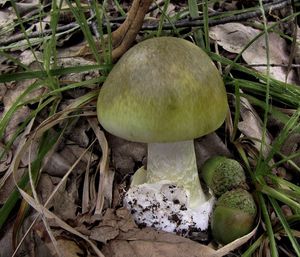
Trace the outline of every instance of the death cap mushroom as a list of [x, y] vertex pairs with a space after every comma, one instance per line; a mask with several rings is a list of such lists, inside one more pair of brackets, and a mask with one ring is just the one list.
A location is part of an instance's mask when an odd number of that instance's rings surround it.
[[97, 106], [98, 119], [103, 127], [109, 132], [116, 136], [132, 141], [150, 143], [156, 142], [160, 143], [189, 140], [205, 135], [217, 129], [224, 121], [228, 108], [225, 88], [221, 76], [213, 63], [206, 53], [194, 44], [183, 39], [172, 37], [160, 37], [146, 40], [134, 46], [125, 53], [109, 74], [99, 94]]

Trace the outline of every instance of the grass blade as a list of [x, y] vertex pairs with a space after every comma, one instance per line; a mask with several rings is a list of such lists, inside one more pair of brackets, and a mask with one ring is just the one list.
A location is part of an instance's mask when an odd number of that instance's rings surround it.
[[283, 214], [280, 207], [276, 201], [274, 199], [270, 198], [269, 199], [276, 213], [278, 218], [282, 225], [297, 255], [298, 256], [300, 256], [300, 247], [291, 230], [288, 223]]

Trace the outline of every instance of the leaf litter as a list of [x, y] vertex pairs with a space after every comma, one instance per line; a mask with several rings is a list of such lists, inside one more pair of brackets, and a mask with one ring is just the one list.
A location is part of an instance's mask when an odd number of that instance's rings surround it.
[[[246, 63], [258, 71], [266, 74], [267, 66], [267, 58], [265, 37], [263, 33], [253, 42], [247, 47], [247, 45], [259, 35], [262, 31], [249, 26], [244, 25], [241, 23], [225, 23], [227, 24], [218, 25], [211, 28], [209, 33], [210, 37], [214, 40], [228, 52], [238, 54], [242, 53], [242, 57]], [[286, 41], [276, 33], [272, 32], [268, 34], [269, 40], [269, 61], [272, 66], [269, 67], [270, 71], [270, 76], [278, 80], [285, 82], [287, 72], [287, 68], [282, 66], [287, 66], [289, 62], [289, 55], [287, 51], [288, 47]], [[287, 80], [288, 83], [295, 83], [295, 72], [292, 70], [289, 74]]]

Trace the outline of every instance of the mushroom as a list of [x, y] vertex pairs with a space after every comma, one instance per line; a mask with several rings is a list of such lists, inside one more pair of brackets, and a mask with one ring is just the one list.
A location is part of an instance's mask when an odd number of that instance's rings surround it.
[[202, 178], [206, 184], [212, 191], [216, 197], [219, 197], [227, 191], [238, 188], [248, 189], [248, 186], [246, 182], [246, 178], [245, 173], [243, 168], [239, 162], [233, 159], [222, 156], [215, 156], [206, 160], [206, 161], [202, 167], [201, 174]]
[[148, 147], [147, 166], [146, 170], [142, 168], [137, 171], [133, 177], [132, 184], [125, 197], [124, 203], [131, 211], [136, 221], [141, 224], [168, 231], [184, 234], [190, 229], [201, 231], [207, 229], [210, 214], [212, 210], [213, 197], [204, 193], [201, 186], [197, 170], [194, 146], [194, 139], [215, 131], [224, 121], [228, 108], [226, 93], [222, 78], [210, 58], [198, 47], [187, 40], [171, 37], [160, 37], [146, 40], [139, 43], [126, 52], [113, 68], [100, 91], [97, 104], [98, 119], [105, 130], [116, 136], [132, 141], [147, 143]]
[[[211, 228], [214, 239], [218, 242], [222, 244], [227, 244], [249, 233], [253, 228], [255, 220], [257, 213], [257, 208], [254, 200], [251, 194], [247, 191], [243, 189], [239, 188], [229, 191], [225, 192], [218, 200], [212, 215], [212, 221]], [[230, 229], [230, 233], [226, 232]]]

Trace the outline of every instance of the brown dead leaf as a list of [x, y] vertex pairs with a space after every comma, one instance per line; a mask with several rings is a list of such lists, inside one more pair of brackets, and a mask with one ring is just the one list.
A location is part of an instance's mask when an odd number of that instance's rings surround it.
[[[0, 204], [4, 204], [15, 187], [15, 182], [12, 175], [13, 174], [9, 175], [2, 187], [0, 187]], [[17, 174], [17, 179], [20, 179], [23, 174], [25, 173], [25, 169], [23, 168], [19, 168]]]
[[[88, 146], [89, 142], [89, 138], [87, 135], [87, 131], [91, 128], [86, 120], [87, 119], [80, 119], [74, 126], [68, 134], [69, 138], [79, 146], [82, 147], [86, 148]], [[77, 96], [74, 96], [74, 98], [77, 98]], [[81, 94], [83, 93], [79, 93], [79, 95]]]
[[[53, 153], [50, 158], [47, 162], [43, 170], [45, 172], [52, 176], [56, 176], [61, 177], [65, 175], [66, 173], [79, 158], [83, 154], [86, 149], [79, 146], [71, 141], [67, 141], [62, 150], [57, 152]], [[87, 163], [91, 160], [93, 162], [99, 158], [97, 156], [89, 152], [85, 154], [81, 158], [78, 164], [76, 165], [75, 170], [77, 174], [81, 174], [85, 171]]]
[[26, 50], [22, 52], [19, 57], [19, 61], [25, 65], [29, 66], [35, 62], [38, 59], [39, 62], [43, 62], [43, 57], [41, 52], [37, 51], [36, 50], [33, 54], [32, 50]]
[[[72, 155], [72, 158], [76, 158], [75, 159], [74, 161], [78, 159], [84, 152], [86, 149], [86, 148], [78, 146], [79, 145], [73, 144], [71, 143], [72, 141], [67, 141], [67, 144], [69, 144], [69, 145], [66, 145], [64, 149], [61, 153], [62, 154], [66, 157], [64, 158], [68, 158], [68, 156]], [[89, 151], [90, 152], [85, 153], [81, 158], [82, 162], [84, 163], [84, 167], [86, 167], [86, 165], [89, 161], [94, 162], [98, 160], [100, 158], [95, 154], [94, 154]], [[70, 144], [69, 143], [70, 142]]]
[[[56, 224], [56, 226], [59, 226], [69, 232], [79, 237], [85, 241], [92, 248], [96, 255], [100, 257], [104, 257], [104, 256], [97, 246], [86, 236], [79, 232], [61, 219], [52, 212], [51, 213], [48, 209], [36, 202], [34, 198], [33, 198], [28, 194], [20, 188], [18, 187], [20, 193], [25, 201], [29, 203], [36, 211], [40, 213], [42, 212], [43, 214], [43, 219], [47, 219], [47, 220], [51, 221], [52, 224]], [[34, 256], [45, 256], [43, 255], [31, 255]]]
[[68, 183], [66, 182], [60, 187], [59, 188], [57, 193], [52, 201], [53, 205], [54, 213], [64, 220], [75, 220], [77, 216], [76, 216], [78, 205], [77, 206], [76, 202], [78, 199], [78, 184], [76, 180], [77, 179], [73, 177], [72, 181], [68, 181]]
[[103, 226], [93, 229], [93, 230], [90, 236], [91, 240], [92, 239], [106, 244], [108, 240], [111, 240], [115, 238], [119, 235], [119, 230], [116, 228], [108, 226]]
[[215, 251], [209, 247], [201, 245], [191, 241], [190, 243], [178, 242], [174, 243], [170, 242], [164, 242], [154, 241], [155, 239], [154, 237], [152, 241], [142, 241], [144, 240], [134, 241], [116, 240], [111, 242], [104, 248], [103, 252], [106, 257], [128, 257], [126, 256], [145, 257], [201, 257], [216, 256], [218, 255], [213, 255]]
[[219, 257], [223, 256], [239, 247], [250, 239], [256, 231], [255, 229], [247, 235], [217, 250], [214, 249], [209, 246], [198, 243], [189, 239], [185, 238], [169, 233], [155, 230], [151, 228], [145, 228], [143, 229], [133, 229], [126, 233], [122, 233], [114, 240], [109, 241], [103, 248], [103, 252], [106, 257], [122, 257], [126, 256], [147, 257]]
[[114, 239], [118, 236], [119, 236], [120, 232], [127, 232], [133, 229], [134, 229], [138, 228], [128, 210], [124, 208], [121, 208], [117, 210], [111, 209], [107, 209], [99, 226], [96, 227], [91, 230], [91, 235], [90, 237], [95, 240], [103, 243], [107, 243], [107, 241]]
[[[300, 43], [299, 45], [300, 41], [300, 29], [298, 26], [297, 29], [297, 34], [296, 38], [295, 51], [295, 56], [294, 58], [295, 64], [300, 64]], [[298, 66], [297, 70], [298, 80], [300, 77], [300, 69]]]
[[141, 164], [146, 156], [147, 154], [147, 145], [142, 143], [131, 142], [121, 138], [112, 135], [108, 135], [108, 142], [111, 149], [112, 159], [113, 165], [118, 172], [122, 175], [133, 173], [137, 163]]
[[[252, 40], [262, 31], [246, 26], [240, 23], [225, 23], [227, 24], [218, 25], [211, 28], [209, 33], [210, 37], [226, 50], [230, 52], [239, 54], [246, 46]], [[285, 82], [287, 67], [281, 67], [276, 65], [288, 65], [289, 61], [289, 56], [287, 52], [287, 45], [285, 40], [275, 33], [269, 33], [269, 62], [275, 66], [270, 67], [270, 75], [276, 79]], [[265, 36], [263, 34], [251, 44], [242, 54], [243, 59], [250, 65], [256, 65], [252, 67], [261, 73], [266, 73], [267, 56], [265, 40]], [[287, 82], [294, 83], [295, 77], [294, 71], [290, 71]]]
[[[26, 106], [24, 106], [22, 107], [14, 113], [13, 117], [10, 120], [5, 130], [5, 134], [4, 139], [3, 137], [5, 143], [9, 142], [12, 137], [16, 131], [19, 127], [20, 124], [25, 121], [25, 120], [30, 114], [30, 109]], [[6, 108], [5, 108], [5, 109], [9, 110]]]
[[[84, 256], [85, 253], [83, 249], [76, 243], [74, 241], [62, 238], [57, 240], [57, 244], [60, 252], [64, 257], [77, 257]], [[54, 257], [55, 255], [55, 250], [53, 249], [53, 245], [49, 243], [48, 246], [51, 247], [53, 255]], [[41, 255], [39, 256], [43, 256], [45, 255]]]
[[[66, 57], [57, 59], [59, 60], [58, 65], [63, 67], [78, 66], [92, 65], [97, 64], [93, 61], [92, 61], [79, 57], [70, 57], [70, 52], [68, 55], [68, 51], [72, 51], [73, 50], [67, 48], [65, 49], [60, 49], [58, 53], [59, 58], [60, 57]], [[70, 82], [79, 82], [87, 80], [94, 78], [99, 77], [99, 72], [97, 71], [87, 71], [85, 72], [79, 72], [67, 74], [60, 77], [60, 81], [69, 83]], [[83, 89], [85, 88], [78, 88], [80, 89], [76, 89], [70, 90], [66, 93], [74, 98], [78, 98], [78, 97], [83, 95], [87, 91]], [[92, 84], [88, 87], [92, 88], [94, 88], [97, 86]]]
[[[281, 151], [285, 156], [289, 156], [294, 154], [297, 152], [299, 152], [300, 138], [300, 133], [291, 133], [285, 141], [281, 147]], [[287, 169], [290, 169], [294, 171], [299, 171], [300, 163], [300, 158], [299, 156], [291, 159], [291, 160], [297, 167], [288, 162], [284, 164]]]
[[[12, 160], [12, 151], [10, 150], [8, 150], [0, 160], [0, 175], [3, 171], [4, 173], [9, 167]], [[6, 151], [5, 150], [4, 146], [3, 146], [0, 141], [0, 153], [2, 153], [2, 151]]]
[[[18, 98], [35, 80], [25, 80], [17, 83], [14, 87], [7, 90], [5, 94], [5, 97], [3, 97], [4, 111], [3, 115], [8, 112], [11, 107], [16, 101]], [[5, 143], [9, 141], [21, 123], [29, 116], [31, 111], [29, 107], [27, 106], [22, 106], [16, 111], [10, 120], [5, 130], [5, 134], [3, 139]], [[43, 93], [45, 89], [44, 88], [40, 88], [30, 92], [24, 99], [24, 101], [28, 100], [33, 99], [39, 96]]]
[[110, 151], [104, 132], [100, 129], [99, 124], [97, 118], [88, 118], [88, 121], [96, 136], [101, 147], [102, 152], [102, 156], [99, 165], [100, 176], [99, 177], [100, 180], [99, 183], [97, 199], [95, 211], [95, 214], [101, 214], [105, 201], [109, 207], [110, 205], [111, 207], [112, 199], [113, 182], [114, 176], [114, 171], [109, 168], [109, 159]]
[[[262, 122], [259, 116], [246, 98], [240, 98], [241, 102], [240, 114], [241, 114], [242, 121], [238, 123], [238, 127], [239, 129], [243, 134], [243, 135], [252, 140], [255, 147], [259, 152], [261, 149], [261, 142], [263, 134], [262, 123]], [[262, 152], [264, 156], [268, 156], [267, 155], [270, 149], [271, 139], [270, 135], [267, 133], [265, 136], [265, 145], [262, 146]]]
[[[0, 245], [3, 247], [0, 247], [0, 256], [5, 257], [12, 256], [13, 252], [12, 237], [13, 231], [13, 227], [12, 225], [8, 225], [6, 231], [4, 228], [2, 231], [0, 238]], [[1, 192], [0, 194], [1, 196]]]
[[37, 220], [30, 231], [27, 230], [31, 227], [33, 221], [37, 215], [36, 214], [32, 215], [26, 218], [23, 224], [22, 229], [22, 234], [26, 236], [17, 256], [23, 256], [22, 254], [28, 253], [24, 256], [35, 256], [52, 257], [57, 256], [72, 257], [83, 256], [85, 253], [84, 248], [79, 246], [75, 241], [65, 238], [65, 236], [62, 232], [62, 230], [52, 230], [53, 235], [56, 239], [56, 250], [50, 238], [47, 230], [41, 220]]
[[13, 22], [16, 17], [16, 15], [14, 14], [12, 9], [6, 8], [1, 10], [0, 11], [0, 31], [2, 31], [6, 30], [6, 33], [1, 33], [0, 39], [4, 39], [10, 35], [13, 32], [7, 31], [7, 26], [8, 26], [13, 23]]
[[195, 140], [195, 150], [197, 162], [198, 169], [200, 170], [205, 161], [210, 158], [217, 155], [231, 157], [232, 155], [225, 144], [217, 134], [213, 132], [213, 133], [207, 135]]
[[227, 51], [233, 53], [240, 53], [243, 49], [254, 37], [258, 35], [260, 31], [249, 26], [246, 26], [240, 23], [228, 23], [224, 24], [211, 27], [208, 35]]
[[40, 2], [37, 0], [29, 0], [25, 1], [19, 2], [16, 3], [16, 7], [18, 12], [21, 16], [21, 17], [27, 13], [31, 12], [32, 10], [39, 9], [40, 7]]
[[103, 252], [106, 257], [125, 257], [123, 256], [147, 257], [220, 257], [225, 255], [239, 247], [250, 239], [255, 233], [257, 228], [248, 234], [221, 248], [216, 250], [211, 247], [174, 234], [156, 230], [149, 227], [139, 229], [134, 222], [128, 210], [124, 208], [117, 209], [119, 210], [108, 209], [105, 214], [99, 226], [92, 229], [91, 237], [95, 240], [99, 241], [103, 243], [107, 242], [103, 248]]
[[[3, 102], [3, 99], [7, 91], [7, 87], [4, 85], [6, 84], [0, 83], [0, 101]], [[3, 69], [2, 70], [3, 66], [3, 62], [5, 62], [5, 60], [3, 60], [0, 56], [0, 62], [1, 66], [0, 70], [0, 74], [5, 71], [5, 68]], [[2, 116], [3, 109], [1, 106], [0, 111], [0, 116]]]
[[57, 152], [56, 152], [52, 154], [50, 158], [46, 163], [43, 170], [48, 174], [52, 176], [63, 177], [66, 173], [71, 167], [72, 166], [72, 162], [69, 160], [73, 158], [72, 157], [70, 154], [69, 158], [64, 158], [66, 157]]
[[[41, 173], [38, 183], [37, 190], [41, 204], [45, 204], [46, 202], [49, 198], [55, 188], [53, 181], [49, 175], [45, 173]], [[52, 205], [52, 201], [48, 203], [48, 206], [51, 207]]]

